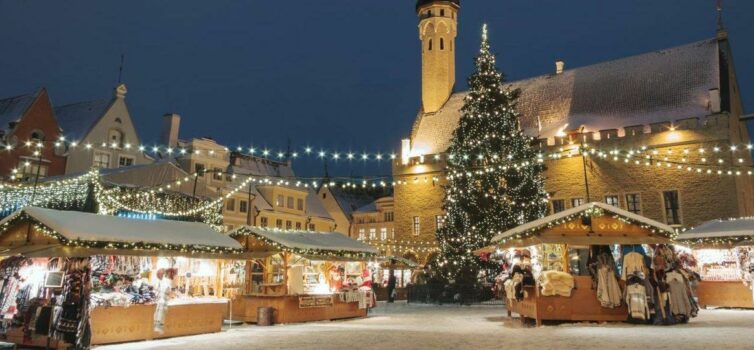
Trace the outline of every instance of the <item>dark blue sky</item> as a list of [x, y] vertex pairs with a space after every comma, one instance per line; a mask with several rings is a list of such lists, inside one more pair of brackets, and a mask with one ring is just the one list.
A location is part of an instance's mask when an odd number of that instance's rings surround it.
[[[157, 142], [162, 114], [171, 110], [183, 115], [181, 137], [210, 136], [228, 145], [264, 145], [281, 150], [289, 137], [295, 144], [349, 150], [398, 150], [399, 140], [408, 135], [420, 102], [420, 51], [413, 0], [360, 1], [356, 0], [298, 1], [217, 0], [45, 1], [0, 0], [0, 78], [0, 96], [11, 96], [45, 85], [56, 104], [108, 97], [116, 82], [120, 53], [126, 53], [124, 80], [129, 88], [128, 103], [144, 143]], [[462, 5], [457, 43], [458, 89], [465, 89], [465, 77], [472, 71], [472, 58], [478, 47], [480, 25], [486, 21], [490, 26], [493, 49], [498, 55], [499, 65], [511, 80], [553, 72], [555, 58], [563, 58], [570, 68], [712, 38], [715, 27], [714, 0], [565, 1], [561, 0], [464, 0]], [[730, 33], [739, 80], [747, 111], [754, 110], [754, 9], [754, 0], [726, 0], [725, 21]], [[341, 165], [336, 171], [341, 174], [377, 171], [369, 167]], [[322, 167], [314, 160], [299, 165], [305, 173], [319, 173]], [[390, 173], [386, 162], [379, 172]]]

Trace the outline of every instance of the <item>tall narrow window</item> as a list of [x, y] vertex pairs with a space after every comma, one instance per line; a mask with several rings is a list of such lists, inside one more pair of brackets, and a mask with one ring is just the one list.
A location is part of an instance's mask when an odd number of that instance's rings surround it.
[[267, 227], [268, 225], [268, 218], [266, 217], [261, 217], [260, 220], [260, 225], [263, 227]]
[[679, 212], [679, 199], [677, 191], [665, 191], [663, 193], [665, 209], [666, 219], [667, 224], [672, 225], [677, 225], [681, 224]]
[[235, 209], [235, 199], [231, 198], [228, 198], [226, 204], [226, 210], [229, 211], [234, 211]]
[[376, 240], [377, 236], [376, 238], [376, 228], [370, 228], [369, 231], [369, 239], [372, 240]]
[[565, 210], [565, 200], [563, 199], [555, 199], [553, 200], [552, 201], [552, 213], [554, 214]]
[[639, 194], [626, 194], [626, 198], [627, 210], [633, 213], [637, 214], [641, 214], [641, 205], [640, 198]]
[[444, 17], [445, 15], [445, 11], [446, 10], [442, 9], [440, 11], [440, 16]]
[[420, 235], [420, 217], [418, 216], [414, 216], [413, 219], [413, 235], [416, 236]]
[[285, 225], [286, 230], [291, 230], [293, 226], [292, 225], [292, 221], [288, 220], [286, 220], [286, 227]]
[[440, 230], [443, 226], [444, 221], [444, 217], [441, 215], [436, 215], [435, 218], [436, 230]]
[[430, 39], [428, 43], [428, 50], [430, 51], [432, 50], [433, 42], [432, 44], [432, 39]]
[[444, 50], [444, 38], [440, 38], [440, 50]]
[[283, 220], [279, 219], [277, 219], [276, 222], [276, 228], [281, 229], [282, 229], [283, 225]]
[[584, 202], [583, 198], [572, 198], [571, 201], [571, 207], [577, 207], [583, 204]]
[[387, 229], [386, 227], [382, 227], [381, 229], [380, 227], [380, 239], [383, 240], [383, 241], [387, 239]]
[[303, 211], [304, 209], [304, 204], [303, 199], [299, 198], [297, 200], [297, 210], [299, 210]]
[[285, 200], [283, 195], [278, 195], [276, 201], [276, 206], [279, 207], [283, 207], [285, 203]]
[[243, 213], [247, 213], [248, 211], [248, 202], [245, 200], [241, 200], [239, 203], [239, 211]]
[[358, 231], [358, 240], [364, 240], [366, 238], [365, 235], [365, 230], [364, 228], [360, 228]]

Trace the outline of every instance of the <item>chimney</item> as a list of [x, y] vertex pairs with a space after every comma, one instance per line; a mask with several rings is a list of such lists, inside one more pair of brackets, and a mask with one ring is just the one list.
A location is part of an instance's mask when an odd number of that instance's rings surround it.
[[173, 113], [168, 113], [163, 116], [163, 124], [161, 138], [161, 142], [170, 147], [175, 147], [177, 144], [179, 135], [180, 119], [180, 115]]
[[565, 62], [563, 60], [559, 59], [555, 61], [556, 70], [556, 74], [561, 74], [563, 71], [565, 66]]
[[709, 90], [709, 110], [710, 114], [714, 114], [722, 112], [721, 111], [721, 99], [720, 90], [716, 88]]

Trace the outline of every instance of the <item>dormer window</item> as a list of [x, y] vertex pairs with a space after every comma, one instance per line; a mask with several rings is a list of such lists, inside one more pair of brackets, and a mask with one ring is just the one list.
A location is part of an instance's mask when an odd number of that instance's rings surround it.
[[116, 117], [114, 121], [119, 124], [122, 124], [122, 122], [121, 118], [117, 117]]

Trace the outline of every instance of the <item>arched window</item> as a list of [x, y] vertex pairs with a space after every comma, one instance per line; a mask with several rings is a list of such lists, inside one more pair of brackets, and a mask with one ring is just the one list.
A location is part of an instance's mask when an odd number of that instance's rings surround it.
[[117, 117], [116, 117], [114, 121], [119, 124], [122, 124], [122, 122], [121, 118]]
[[433, 44], [432, 43], [432, 39], [430, 39], [428, 45], [428, 50], [431, 51], [432, 49]]
[[440, 50], [444, 50], [444, 39], [442, 38], [440, 38]]
[[108, 141], [112, 147], [121, 147], [123, 143], [123, 138], [124, 138], [123, 134], [120, 130], [116, 129], [110, 129], [108, 133]]
[[44, 132], [38, 129], [34, 129], [36, 130], [33, 130], [30, 136], [30, 139], [34, 141], [44, 141]]

